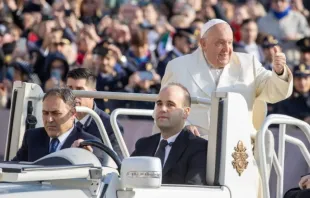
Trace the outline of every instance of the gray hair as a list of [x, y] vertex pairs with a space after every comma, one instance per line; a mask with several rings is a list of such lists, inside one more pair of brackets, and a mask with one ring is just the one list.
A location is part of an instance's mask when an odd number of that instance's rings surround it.
[[61, 98], [66, 104], [72, 108], [76, 107], [75, 106], [75, 96], [71, 90], [67, 88], [53, 88], [46, 92], [46, 93], [43, 98], [43, 101], [47, 98], [51, 96], [55, 96]]

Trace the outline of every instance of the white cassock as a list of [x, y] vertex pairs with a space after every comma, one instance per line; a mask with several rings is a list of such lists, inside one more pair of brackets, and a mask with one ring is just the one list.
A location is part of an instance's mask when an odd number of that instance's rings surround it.
[[[282, 75], [280, 76], [273, 71], [266, 70], [258, 60], [252, 55], [241, 53], [233, 52], [230, 63], [223, 68], [222, 71], [213, 70], [207, 63], [200, 46], [196, 51], [190, 54], [176, 58], [169, 62], [166, 68], [165, 74], [161, 83], [161, 89], [171, 82], [179, 83], [186, 87], [190, 93], [192, 97], [199, 97], [211, 99], [212, 92], [216, 91], [221, 92], [234, 92], [239, 93], [244, 97], [247, 102], [249, 113], [249, 117], [253, 124], [253, 130], [257, 129], [262, 123], [266, 114], [266, 110], [265, 106], [256, 108], [255, 115], [255, 119], [253, 119], [252, 113], [254, 102], [260, 105], [265, 104], [256, 101], [261, 101], [269, 103], [275, 103], [285, 99], [291, 95], [293, 87], [292, 79], [292, 75], [288, 67], [286, 66]], [[185, 125], [192, 125], [197, 126], [201, 135], [207, 136], [210, 124], [210, 109], [208, 105], [198, 104], [193, 104], [191, 107], [191, 112]]]

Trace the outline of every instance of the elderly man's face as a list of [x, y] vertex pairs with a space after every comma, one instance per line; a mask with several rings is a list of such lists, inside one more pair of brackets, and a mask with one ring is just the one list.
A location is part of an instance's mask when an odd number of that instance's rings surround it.
[[200, 43], [202, 49], [204, 53], [209, 64], [214, 67], [218, 68], [222, 68], [230, 62], [232, 51], [233, 53], [233, 34], [232, 30], [228, 24], [222, 23], [223, 24], [218, 24], [214, 26], [201, 38]]
[[286, 10], [287, 9], [289, 5], [289, 1], [287, 0], [272, 0], [271, 7], [273, 9], [278, 12], [282, 12]]
[[56, 96], [48, 96], [43, 102], [43, 109], [42, 111], [44, 127], [49, 137], [58, 137], [62, 134], [69, 130], [73, 125], [74, 120], [75, 116], [75, 109], [64, 102], [60, 97]]

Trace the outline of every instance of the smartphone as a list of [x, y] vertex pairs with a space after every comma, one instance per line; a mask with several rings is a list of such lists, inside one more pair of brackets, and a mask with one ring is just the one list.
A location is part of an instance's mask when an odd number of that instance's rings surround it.
[[152, 72], [148, 71], [142, 71], [138, 73], [139, 76], [142, 81], [147, 80], [153, 80], [154, 76]]

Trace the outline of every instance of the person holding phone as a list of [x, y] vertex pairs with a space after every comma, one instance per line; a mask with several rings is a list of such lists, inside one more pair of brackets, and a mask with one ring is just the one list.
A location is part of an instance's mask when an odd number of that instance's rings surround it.
[[[98, 74], [96, 74], [97, 77], [96, 90], [101, 91], [109, 91], [122, 92], [128, 80], [128, 77], [126, 72], [119, 62], [119, 58], [121, 55], [119, 51], [119, 53], [115, 52], [120, 50], [111, 43], [107, 41], [102, 41], [96, 45], [92, 52], [93, 56], [93, 65]], [[114, 109], [124, 107], [124, 102], [120, 100], [115, 100], [99, 99], [95, 100], [98, 107], [108, 114], [112, 112]]]
[[47, 72], [46, 70], [47, 76], [47, 81], [45, 82], [44, 89], [47, 90], [48, 90], [55, 87], [60, 87], [64, 86], [64, 82], [67, 74], [69, 70], [69, 65], [64, 55], [59, 52], [57, 52], [49, 54], [46, 60], [46, 64]]

